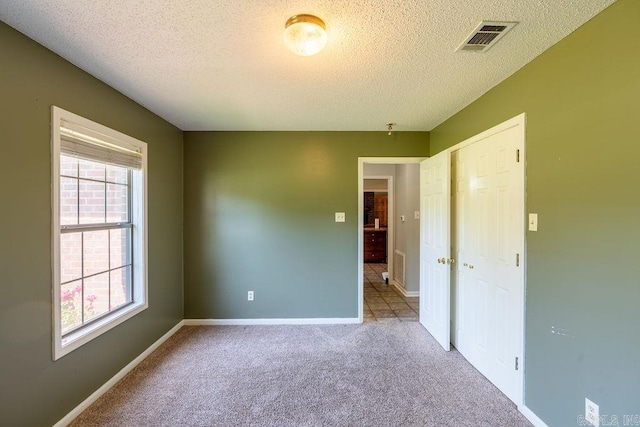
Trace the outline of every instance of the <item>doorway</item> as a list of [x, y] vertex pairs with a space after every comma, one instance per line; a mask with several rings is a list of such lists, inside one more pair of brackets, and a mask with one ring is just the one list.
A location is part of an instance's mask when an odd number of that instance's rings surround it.
[[[403, 293], [399, 288], [395, 287], [394, 279], [398, 279], [400, 273], [404, 272], [405, 265], [397, 254], [395, 243], [397, 235], [396, 231], [401, 215], [407, 222], [401, 224], [410, 225], [417, 225], [416, 234], [419, 227], [419, 206], [413, 211], [400, 212], [396, 208], [396, 201], [403, 198], [402, 193], [396, 199], [397, 188], [404, 188], [396, 178], [395, 170], [398, 165], [403, 171], [405, 166], [410, 165], [418, 170], [419, 162], [425, 158], [378, 158], [359, 158], [358, 169], [358, 263], [358, 304], [359, 322], [364, 321], [365, 307], [370, 315], [370, 308], [365, 302], [365, 283], [367, 286], [368, 299], [377, 298], [383, 303], [388, 311], [392, 311], [391, 303], [399, 314], [415, 318], [417, 313], [413, 311], [412, 304], [417, 308], [417, 300], [419, 293], [419, 275], [416, 268], [415, 277], [410, 278], [416, 290]], [[381, 273], [376, 266], [367, 270], [373, 281], [368, 281], [365, 272], [365, 261], [364, 228], [370, 220], [365, 216], [364, 189], [364, 178], [381, 179], [388, 181], [388, 217], [386, 235], [386, 255], [388, 279], [388, 284], [384, 283]], [[418, 266], [418, 242], [416, 237], [415, 249], [405, 255], [416, 258], [409, 261]], [[420, 181], [416, 179], [416, 196]], [[372, 233], [376, 232], [374, 220], [372, 229]], [[394, 312], [385, 314], [389, 316], [398, 314]], [[386, 295], [372, 295], [381, 292]]]
[[[363, 224], [364, 297], [363, 322], [395, 321], [418, 322], [419, 301], [418, 292], [412, 292], [411, 296], [406, 290], [405, 269], [405, 253], [413, 255], [419, 248], [417, 238], [414, 247], [408, 247], [404, 236], [407, 231], [406, 223], [399, 222], [394, 212], [402, 213], [411, 201], [418, 210], [418, 165], [373, 165], [365, 163]], [[406, 183], [410, 168], [414, 171], [413, 177], [415, 194], [407, 195]], [[414, 286], [419, 285], [419, 281], [414, 277]], [[391, 175], [371, 175], [375, 173], [387, 173]], [[414, 225], [414, 229], [419, 229], [419, 225]], [[390, 264], [394, 271], [389, 269]]]
[[[366, 235], [370, 239], [364, 239], [364, 253], [363, 258], [365, 263], [385, 265], [383, 272], [387, 275], [389, 270], [386, 268], [393, 244], [394, 218], [394, 175], [372, 175], [365, 172], [363, 194], [364, 203], [363, 212], [363, 226]], [[394, 165], [382, 165], [386, 168]]]

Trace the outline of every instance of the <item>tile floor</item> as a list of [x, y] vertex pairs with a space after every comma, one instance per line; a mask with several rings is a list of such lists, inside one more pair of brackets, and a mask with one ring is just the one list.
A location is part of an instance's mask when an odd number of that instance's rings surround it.
[[382, 278], [382, 272], [387, 271], [387, 264], [364, 263], [364, 322], [387, 321], [418, 321], [419, 303], [419, 297], [405, 297], [391, 285], [387, 285]]

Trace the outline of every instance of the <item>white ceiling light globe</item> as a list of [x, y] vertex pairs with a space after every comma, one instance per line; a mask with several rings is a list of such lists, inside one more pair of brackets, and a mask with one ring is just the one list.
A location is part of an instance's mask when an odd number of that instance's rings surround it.
[[311, 15], [296, 15], [288, 19], [285, 25], [284, 39], [285, 43], [289, 49], [298, 55], [305, 56], [311, 56], [321, 51], [327, 45], [327, 36], [324, 22], [318, 17]]

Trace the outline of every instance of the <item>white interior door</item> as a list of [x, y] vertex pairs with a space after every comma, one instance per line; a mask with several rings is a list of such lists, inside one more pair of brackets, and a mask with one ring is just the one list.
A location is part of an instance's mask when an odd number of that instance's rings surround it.
[[451, 204], [450, 181], [451, 161], [449, 151], [445, 151], [420, 163], [420, 209], [421, 213], [420, 234], [420, 321], [445, 350], [450, 351], [450, 208]]
[[521, 374], [516, 368], [516, 358], [522, 361], [522, 328], [524, 288], [523, 256], [524, 244], [524, 168], [519, 153], [523, 152], [522, 130], [515, 125], [490, 134], [459, 150], [455, 155], [456, 163], [454, 180], [456, 184], [455, 218], [456, 230], [453, 245], [457, 258], [455, 311], [456, 315], [456, 344], [461, 353], [484, 375], [517, 404], [521, 398]]
[[473, 283], [474, 279], [474, 270], [468, 267], [469, 260], [475, 258], [474, 249], [475, 249], [474, 216], [470, 213], [472, 188], [470, 175], [474, 166], [473, 157], [473, 144], [463, 150], [452, 151], [452, 183], [453, 187], [451, 236], [452, 240], [452, 252], [456, 261], [452, 270], [452, 297], [451, 306], [452, 342], [461, 354], [469, 359], [470, 341], [475, 333], [474, 329], [475, 323], [471, 321], [475, 316], [475, 300]]

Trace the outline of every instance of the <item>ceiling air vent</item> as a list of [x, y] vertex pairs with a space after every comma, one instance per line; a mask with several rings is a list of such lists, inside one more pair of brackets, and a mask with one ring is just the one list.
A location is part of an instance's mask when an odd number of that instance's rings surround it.
[[510, 30], [518, 23], [516, 22], [506, 22], [482, 21], [475, 29], [456, 50], [459, 51], [485, 52], [506, 34]]

